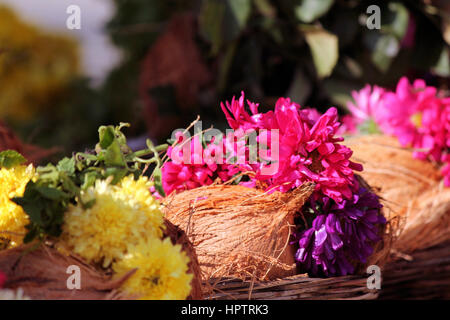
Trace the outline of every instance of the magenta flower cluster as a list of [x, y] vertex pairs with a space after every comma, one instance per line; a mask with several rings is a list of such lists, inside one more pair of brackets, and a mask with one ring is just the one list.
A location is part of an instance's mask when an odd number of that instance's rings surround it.
[[[182, 154], [183, 148], [169, 147], [167, 153], [170, 160], [165, 163], [162, 168], [162, 183], [164, 191], [167, 195], [175, 191], [180, 191], [192, 189], [202, 186], [212, 184], [218, 178], [223, 181], [227, 181], [239, 172], [239, 167], [234, 165], [216, 161], [216, 153], [223, 153], [222, 148], [214, 143], [214, 141], [209, 144], [205, 148], [200, 140], [199, 136], [195, 136], [188, 140], [180, 133], [178, 142], [179, 144], [186, 143], [190, 143], [190, 152], [188, 153], [189, 161], [183, 161], [186, 155]], [[176, 158], [175, 153], [178, 153]]]
[[[230, 137], [226, 136], [223, 144], [217, 144], [212, 141], [204, 146], [197, 136], [190, 140], [192, 148], [197, 144], [196, 152], [191, 152], [192, 159], [205, 155], [202, 160], [185, 162], [174, 160], [183, 156], [175, 157], [171, 147], [168, 153], [170, 160], [162, 168], [164, 190], [168, 194], [176, 190], [190, 189], [211, 183], [218, 178], [225, 182], [239, 173], [251, 172], [241, 184], [248, 186], [262, 185], [270, 192], [277, 191], [286, 192], [301, 185], [306, 181], [315, 181], [317, 190], [338, 202], [351, 198], [354, 190], [358, 190], [358, 184], [354, 178], [354, 170], [362, 171], [362, 166], [351, 161], [352, 150], [339, 143], [344, 139], [336, 135], [340, 125], [336, 108], [331, 108], [321, 116], [313, 109], [303, 109], [288, 98], [281, 98], [277, 101], [274, 109], [265, 113], [258, 112], [258, 104], [245, 100], [243, 92], [241, 97], [220, 105], [230, 126], [234, 131], [234, 136]], [[253, 134], [259, 144], [266, 146], [266, 152], [255, 161], [248, 161], [251, 150], [246, 140], [241, 138]], [[242, 161], [217, 163], [215, 155], [221, 151], [226, 160], [233, 158]], [[278, 148], [271, 148], [275, 139]], [[277, 170], [267, 170], [274, 166]], [[246, 101], [250, 114], [246, 109]]]
[[367, 121], [374, 121], [382, 133], [396, 136], [402, 146], [414, 148], [414, 158], [432, 161], [443, 165], [442, 172], [446, 186], [450, 186], [450, 97], [445, 97], [435, 87], [427, 86], [424, 81], [419, 79], [411, 83], [406, 77], [402, 77], [398, 83], [395, 91], [390, 91], [376, 86], [372, 87], [367, 86], [358, 92], [353, 92], [354, 103], [349, 103], [348, 107], [353, 116], [350, 122], [359, 125]]

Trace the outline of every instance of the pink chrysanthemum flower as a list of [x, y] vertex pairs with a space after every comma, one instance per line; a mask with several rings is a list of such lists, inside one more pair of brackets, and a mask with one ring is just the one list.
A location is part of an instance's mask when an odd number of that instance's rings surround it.
[[[336, 108], [331, 108], [323, 115], [317, 118], [318, 114], [313, 114], [307, 109], [301, 109], [299, 105], [286, 98], [281, 98], [276, 102], [275, 111], [262, 114], [257, 113], [256, 108], [252, 110], [253, 115], [249, 115], [245, 110], [243, 102], [238, 104], [234, 98], [230, 104], [226, 104], [233, 115], [238, 117], [226, 116], [231, 127], [237, 127], [241, 125], [246, 128], [261, 129], [277, 129], [279, 133], [279, 150], [277, 159], [270, 159], [279, 163], [277, 172], [269, 175], [262, 174], [262, 165], [253, 166], [256, 173], [255, 179], [266, 183], [271, 191], [278, 190], [284, 192], [299, 186], [306, 181], [314, 181], [318, 189], [328, 196], [339, 202], [346, 198], [351, 198], [352, 188], [358, 188], [354, 178], [353, 170], [362, 170], [362, 166], [349, 160], [352, 154], [351, 150], [344, 146], [339, 144], [344, 138], [335, 136], [340, 124], [337, 120], [337, 112]], [[242, 95], [238, 101], [243, 101]], [[266, 140], [270, 142], [270, 136]], [[270, 130], [267, 134], [271, 134]]]
[[[343, 138], [335, 136], [340, 124], [337, 120], [337, 112], [336, 108], [331, 108], [311, 126], [300, 117], [298, 110], [285, 108], [288, 99], [283, 100], [279, 99], [275, 112], [280, 125], [280, 168], [277, 174], [269, 179], [271, 187], [284, 192], [299, 186], [306, 181], [312, 181], [316, 183], [316, 189], [338, 202], [351, 197], [352, 188], [358, 188], [354, 178], [353, 170], [362, 170], [362, 166], [349, 160], [352, 154], [350, 149], [340, 144]], [[283, 123], [287, 124], [283, 129]]]
[[[167, 195], [177, 190], [179, 191], [196, 188], [205, 185], [213, 184], [214, 173], [217, 169], [217, 163], [207, 163], [203, 157], [204, 151], [203, 147], [198, 137], [194, 137], [189, 141], [183, 140], [174, 147], [169, 147], [167, 154], [171, 160], [164, 164], [161, 169], [163, 178], [162, 181], [164, 190]], [[182, 148], [188, 144], [189, 148]]]
[[341, 117], [340, 122], [342, 123], [340, 127], [337, 132], [337, 135], [351, 135], [356, 134], [358, 133], [357, 122], [353, 116], [351, 115], [345, 115]]
[[170, 160], [165, 163], [161, 168], [163, 189], [167, 195], [175, 191], [180, 191], [187, 190], [211, 184], [219, 177], [223, 182], [227, 181], [242, 170], [250, 169], [252, 168], [247, 166], [242, 158], [245, 153], [245, 146], [241, 146], [240, 142], [232, 143], [234, 136], [229, 136], [224, 139], [223, 143], [219, 144], [215, 144], [214, 138], [205, 148], [202, 144], [198, 135], [191, 138], [183, 137], [181, 133], [177, 135], [177, 144], [168, 148], [167, 155]]
[[448, 99], [442, 99], [438, 97], [436, 88], [427, 86], [423, 80], [417, 80], [411, 85], [406, 77], [400, 79], [395, 92], [386, 93], [384, 100], [384, 111], [383, 116], [379, 120], [380, 125], [385, 133], [394, 135], [398, 138], [401, 145], [405, 147], [410, 147], [415, 148], [414, 157], [424, 160], [428, 159], [438, 162], [442, 160], [443, 153], [448, 147], [447, 139], [448, 115], [449, 110], [448, 103]]
[[385, 91], [383, 88], [376, 86], [371, 87], [370, 85], [366, 85], [364, 88], [359, 91], [352, 91], [352, 95], [354, 102], [349, 102], [347, 106], [353, 117], [356, 124], [361, 124], [368, 120], [377, 120], [377, 115], [381, 108], [383, 102], [383, 98]]

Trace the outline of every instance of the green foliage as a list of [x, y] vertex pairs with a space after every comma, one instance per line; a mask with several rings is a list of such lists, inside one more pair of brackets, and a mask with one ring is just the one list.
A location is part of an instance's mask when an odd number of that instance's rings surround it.
[[334, 2], [333, 0], [300, 0], [295, 6], [295, 13], [298, 19], [303, 22], [308, 23], [314, 22], [315, 20], [319, 18], [323, 15], [330, 9]]
[[[446, 77], [450, 74], [448, 45], [444, 39], [450, 44], [450, 15], [436, 3], [430, 4], [423, 1], [394, 0], [388, 1], [280, 0], [219, 0], [169, 1], [172, 6], [158, 2], [116, 1], [118, 11], [109, 28], [130, 30], [134, 24], [139, 32], [123, 35], [117, 32], [111, 32], [113, 40], [128, 52], [130, 59], [121, 66], [123, 73], [128, 68], [126, 86], [117, 99], [133, 99], [138, 102], [137, 79], [139, 65], [133, 58], [142, 59], [144, 51], [151, 47], [157, 37], [175, 14], [188, 11], [197, 17], [197, 45], [215, 80], [204, 90], [206, 99], [200, 98], [196, 107], [176, 106], [169, 109], [163, 106], [177, 103], [169, 93], [158, 97], [157, 104], [168, 113], [172, 110], [184, 109], [184, 115], [194, 117], [198, 114], [220, 127], [217, 101], [228, 99], [244, 90], [248, 98], [256, 98], [263, 101], [262, 106], [270, 104], [274, 97], [289, 95], [301, 104], [323, 108], [336, 105], [344, 108], [352, 90], [359, 89], [367, 83], [374, 83], [392, 88], [401, 76], [411, 73], [418, 77], [431, 76], [445, 86], [447, 81], [439, 77]], [[372, 4], [379, 5], [381, 14], [381, 30], [371, 30], [365, 25], [368, 17], [367, 8]], [[110, 85], [124, 83], [123, 76], [116, 79], [110, 78]], [[137, 26], [149, 25], [144, 31]], [[110, 90], [111, 97], [119, 93]], [[172, 111], [174, 117], [179, 116]]]
[[304, 28], [305, 39], [308, 44], [310, 48], [316, 70], [319, 77], [322, 78], [329, 76], [332, 72], [338, 60], [338, 39], [335, 35], [328, 32], [320, 28]]
[[4, 168], [9, 169], [18, 165], [22, 164], [26, 162], [26, 160], [21, 154], [16, 151], [12, 150], [8, 150], [0, 152], [0, 168]]
[[[33, 89], [31, 94], [3, 95], [4, 111], [11, 115], [27, 110], [25, 115], [14, 115], [4, 120], [28, 143], [38, 143], [43, 147], [59, 147], [66, 156], [73, 150], [81, 150], [96, 142], [95, 128], [104, 123], [118, 123], [122, 121], [134, 123], [130, 135], [137, 136], [144, 133], [153, 122], [143, 117], [147, 101], [142, 97], [145, 89], [139, 87], [143, 59], [177, 14], [189, 12], [196, 19], [194, 43], [213, 80], [199, 90], [197, 100], [185, 106], [172, 82], [149, 90], [158, 113], [171, 120], [166, 123], [175, 124], [174, 118], [191, 119], [200, 114], [203, 120], [218, 127], [226, 126], [217, 119], [223, 119], [218, 103], [244, 90], [248, 98], [261, 101], [261, 109], [273, 103], [274, 97], [291, 96], [300, 104], [324, 109], [333, 104], [344, 108], [350, 92], [369, 82], [392, 88], [401, 76], [423, 77], [442, 89], [448, 89], [450, 72], [449, 52], [450, 36], [450, 14], [445, 1], [403, 0], [371, 1], [297, 0], [170, 0], [164, 1], [114, 0], [116, 8], [114, 16], [105, 27], [112, 41], [123, 53], [123, 60], [107, 77], [106, 82], [99, 88], [93, 89], [87, 79], [81, 78], [74, 72], [63, 72], [63, 77], [47, 82], [48, 88], [40, 93]], [[4, 65], [5, 85], [13, 92], [18, 92], [11, 81], [11, 70], [21, 70], [20, 76], [28, 79], [24, 88], [41, 88], [39, 77], [29, 77], [30, 70], [16, 67], [29, 65], [28, 60], [10, 50], [0, 54], [0, 60]], [[67, 49], [53, 50], [34, 36], [26, 47], [36, 57], [41, 56], [52, 65], [60, 60], [54, 58], [54, 51], [66, 57], [64, 70], [71, 70], [77, 66], [77, 57], [72, 45], [68, 45]], [[368, 5], [378, 4], [381, 14], [381, 30], [369, 30], [366, 25]], [[5, 43], [21, 41], [23, 34], [37, 34], [37, 30], [22, 26], [13, 40], [10, 33], [4, 33]], [[34, 101], [19, 108], [11, 105], [7, 96]], [[49, 68], [45, 63], [32, 68], [46, 74], [60, 68]], [[11, 15], [4, 12], [6, 24], [14, 22]], [[196, 74], [192, 72], [192, 79], [184, 79], [195, 84]], [[166, 135], [152, 130], [152, 134], [161, 138]], [[181, 63], [175, 67], [181, 70], [185, 67]], [[24, 122], [17, 121], [25, 116], [28, 120]]]
[[[161, 193], [161, 161], [158, 154], [165, 150], [168, 145], [163, 145], [156, 147], [148, 140], [146, 149], [134, 152], [128, 147], [125, 136], [121, 129], [129, 124], [122, 124], [118, 126], [100, 126], [99, 131], [99, 141], [94, 151], [86, 153], [76, 153], [71, 157], [60, 160], [56, 165], [50, 164], [36, 168], [39, 178], [35, 181], [30, 181], [27, 185], [23, 196], [14, 198], [13, 201], [22, 207], [29, 217], [31, 223], [25, 227], [28, 231], [23, 242], [29, 242], [37, 238], [42, 239], [46, 236], [56, 237], [60, 235], [65, 212], [70, 204], [74, 204], [81, 201], [80, 193], [93, 185], [97, 179], [110, 179], [112, 184], [117, 184], [124, 177], [132, 173], [136, 179], [143, 173], [144, 167], [152, 164], [156, 165], [154, 177], [155, 186]], [[94, 202], [81, 203], [86, 208], [92, 206]]]

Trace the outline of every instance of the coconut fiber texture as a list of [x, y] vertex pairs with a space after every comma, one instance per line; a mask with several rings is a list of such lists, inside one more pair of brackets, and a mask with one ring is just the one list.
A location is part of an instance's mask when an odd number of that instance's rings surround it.
[[364, 165], [364, 169], [360, 174], [385, 202], [387, 206], [398, 212], [403, 211], [408, 207], [410, 200], [416, 197], [434, 186], [441, 179], [439, 171], [432, 163], [419, 160], [413, 158], [413, 151], [401, 147], [396, 138], [382, 135], [366, 135], [368, 136], [353, 137], [346, 140], [346, 145], [353, 150], [353, 155], [352, 160]]
[[372, 187], [382, 199], [387, 217], [392, 219], [398, 216], [400, 225], [397, 231], [397, 239], [393, 245], [394, 249], [406, 253], [436, 245], [450, 239], [450, 188], [445, 188], [437, 166], [430, 162], [414, 159], [412, 150], [401, 147], [395, 138], [381, 135], [371, 135], [347, 139], [347, 145], [354, 151], [353, 160], [363, 164], [365, 170], [360, 174]]
[[[34, 300], [59, 300], [66, 299], [89, 300], [100, 300], [121, 299], [126, 298], [117, 290], [120, 286], [132, 273], [128, 274], [124, 277], [115, 281], [109, 276], [101, 272], [74, 256], [67, 256], [59, 252], [55, 249], [46, 245], [42, 245], [35, 250], [31, 250], [32, 245], [27, 245], [16, 248], [0, 251], [0, 269], [7, 275], [7, 280], [5, 284], [5, 288], [10, 289], [15, 289], [22, 288], [25, 296], [27, 296]], [[74, 290], [68, 289], [67, 284], [70, 274], [66, 273], [69, 266], [77, 265], [80, 269], [81, 290]]]
[[282, 193], [276, 192], [268, 194], [256, 189], [233, 185], [215, 185], [202, 187], [171, 195], [164, 199], [163, 208], [167, 219], [184, 229], [195, 248], [199, 261], [203, 279], [230, 277], [236, 277], [242, 279], [274, 279], [295, 274], [294, 248], [289, 243], [291, 232], [294, 225], [294, 215], [303, 205], [314, 189], [314, 185], [307, 183], [289, 193]]
[[[133, 299], [140, 297], [126, 296], [120, 292], [120, 287], [136, 270], [132, 270], [122, 278], [113, 280], [112, 273], [88, 264], [75, 255], [62, 253], [48, 244], [42, 244], [37, 249], [31, 250], [33, 246], [29, 244], [12, 249], [0, 251], [0, 270], [6, 274], [7, 280], [4, 286], [8, 289], [22, 288], [25, 296], [35, 299], [65, 300], [69, 299], [88, 300]], [[190, 259], [189, 270], [194, 276], [191, 284], [192, 288], [189, 299], [202, 299], [200, 271], [194, 249], [183, 231], [166, 220], [165, 236], [170, 238], [173, 244], [180, 244]], [[67, 268], [72, 265], [80, 267], [81, 277], [81, 290], [68, 290], [67, 285], [67, 279], [71, 276], [67, 272]]]

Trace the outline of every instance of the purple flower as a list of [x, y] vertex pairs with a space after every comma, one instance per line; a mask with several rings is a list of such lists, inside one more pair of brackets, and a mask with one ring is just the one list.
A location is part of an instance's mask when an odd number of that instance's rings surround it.
[[344, 200], [338, 204], [330, 198], [316, 193], [303, 208], [303, 216], [309, 221], [303, 221], [302, 217], [298, 217], [298, 224], [307, 224], [295, 236], [295, 241], [299, 246], [295, 257], [302, 272], [307, 272], [313, 275], [345, 275], [354, 273], [356, 264], [366, 262], [368, 257], [373, 253], [373, 245], [381, 239], [378, 234], [381, 225], [387, 223], [380, 211], [381, 205], [376, 195], [364, 188], [360, 187], [350, 200]]

